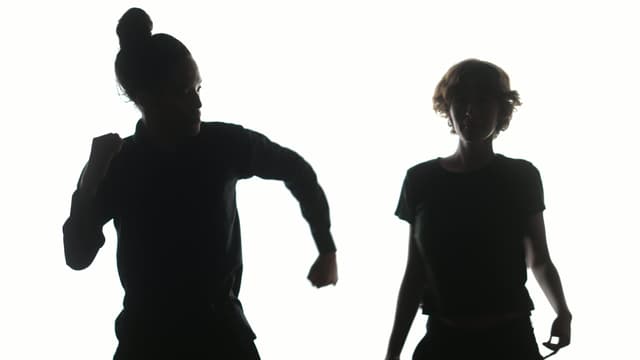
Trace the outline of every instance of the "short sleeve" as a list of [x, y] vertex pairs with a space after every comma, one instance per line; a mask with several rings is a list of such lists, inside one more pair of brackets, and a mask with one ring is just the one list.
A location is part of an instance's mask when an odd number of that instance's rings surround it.
[[539, 213], [545, 209], [543, 185], [542, 184], [541, 176], [537, 168], [527, 161], [527, 165], [525, 173], [523, 194], [524, 194], [522, 207], [526, 215], [531, 215]]
[[404, 179], [395, 213], [395, 215], [401, 219], [411, 223], [414, 221], [415, 211], [413, 207], [410, 202], [412, 198], [410, 190], [410, 179], [408, 171]]

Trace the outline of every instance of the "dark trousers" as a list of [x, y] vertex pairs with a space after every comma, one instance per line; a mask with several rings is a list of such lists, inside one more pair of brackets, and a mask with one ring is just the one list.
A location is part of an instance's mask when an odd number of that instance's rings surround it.
[[196, 311], [175, 313], [157, 312], [133, 313], [129, 311], [123, 311], [116, 321], [116, 332], [119, 342], [118, 347], [114, 356], [114, 360], [229, 360], [259, 360], [260, 356], [254, 344], [254, 336], [247, 324], [234, 323], [238, 320], [231, 316], [217, 317], [207, 311]]
[[113, 358], [115, 360], [209, 360], [259, 360], [260, 358], [257, 350], [252, 340], [240, 342], [234, 340], [224, 341], [220, 341], [223, 339], [206, 339], [206, 341], [173, 337], [171, 338], [148, 339], [148, 341], [132, 343], [133, 342], [120, 342]]
[[420, 341], [413, 354], [413, 360], [465, 360], [469, 359], [496, 360], [542, 360], [537, 344], [529, 316], [506, 321], [492, 327], [484, 328], [468, 329], [449, 326], [441, 321], [436, 317], [430, 315], [427, 325], [427, 332], [424, 338]]

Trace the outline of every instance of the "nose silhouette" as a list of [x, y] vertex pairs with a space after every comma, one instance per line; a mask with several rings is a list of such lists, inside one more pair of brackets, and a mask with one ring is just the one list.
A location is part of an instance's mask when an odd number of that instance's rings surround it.
[[195, 92], [195, 104], [198, 109], [199, 109], [203, 106], [202, 105], [199, 93]]
[[193, 89], [189, 91], [188, 95], [188, 100], [187, 100], [190, 106], [194, 107], [195, 109], [199, 109], [203, 106], [202, 105], [200, 97], [199, 90], [195, 89]]

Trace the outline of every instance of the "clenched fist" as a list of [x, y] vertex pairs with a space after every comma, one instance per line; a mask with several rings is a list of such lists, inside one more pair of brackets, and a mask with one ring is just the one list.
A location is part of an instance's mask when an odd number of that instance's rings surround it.
[[80, 187], [90, 193], [94, 193], [98, 186], [106, 174], [112, 159], [122, 148], [123, 141], [117, 133], [110, 133], [94, 138], [92, 142], [90, 157], [88, 162], [83, 171], [80, 183]]
[[330, 252], [332, 253], [320, 254], [309, 271], [308, 278], [314, 287], [323, 287], [330, 284], [336, 285], [338, 279], [337, 270], [336, 256], [335, 252]]
[[93, 139], [92, 144], [90, 158], [89, 162], [98, 165], [108, 165], [113, 157], [121, 150], [123, 141], [117, 133], [109, 133]]

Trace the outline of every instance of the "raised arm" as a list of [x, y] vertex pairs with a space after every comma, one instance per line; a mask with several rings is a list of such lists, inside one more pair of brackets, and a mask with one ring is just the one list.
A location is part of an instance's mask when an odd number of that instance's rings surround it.
[[545, 226], [542, 211], [528, 218], [527, 229], [527, 233], [525, 237], [525, 245], [527, 265], [532, 271], [537, 281], [557, 315], [557, 317], [552, 327], [551, 336], [557, 336], [559, 340], [558, 344], [553, 344], [548, 341], [544, 345], [554, 350], [567, 346], [570, 342], [571, 332], [570, 323], [571, 325], [572, 315], [566, 302], [560, 278], [556, 268], [551, 260], [549, 253], [547, 244]]
[[121, 149], [122, 141], [117, 134], [107, 134], [93, 140], [90, 159], [82, 172], [77, 188], [73, 194], [70, 215], [63, 225], [63, 240], [66, 263], [70, 267], [76, 270], [84, 269], [92, 263], [99, 249], [103, 245], [105, 240], [102, 231], [102, 227], [111, 217], [108, 204], [108, 196], [104, 191], [104, 179], [112, 158]]
[[324, 193], [311, 166], [297, 153], [273, 142], [263, 135], [253, 131], [244, 129], [243, 137], [247, 159], [243, 173], [243, 177], [256, 176], [267, 179], [282, 180], [299, 203], [303, 217], [308, 223], [314, 240], [320, 254], [318, 258], [312, 266], [308, 277], [313, 285], [320, 287], [337, 282], [336, 249], [330, 230], [330, 219], [328, 202]]
[[419, 307], [423, 292], [427, 284], [427, 280], [424, 263], [421, 258], [415, 241], [413, 237], [414, 231], [413, 225], [411, 225], [407, 263], [399, 291], [394, 322], [388, 345], [386, 359], [389, 360], [398, 360], [413, 321]]

